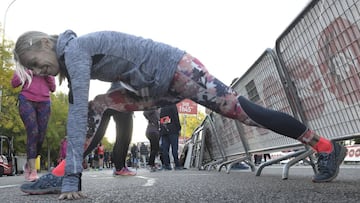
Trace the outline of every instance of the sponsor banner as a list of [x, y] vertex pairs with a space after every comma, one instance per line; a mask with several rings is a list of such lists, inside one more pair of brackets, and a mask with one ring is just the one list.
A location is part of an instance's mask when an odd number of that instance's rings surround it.
[[353, 145], [349, 146], [346, 146], [347, 150], [347, 152], [346, 156], [344, 160], [345, 161], [353, 162], [360, 161], [360, 145]]
[[196, 116], [197, 112], [197, 104], [191, 100], [187, 99], [182, 100], [181, 102], [177, 103], [178, 112], [181, 114], [195, 114]]

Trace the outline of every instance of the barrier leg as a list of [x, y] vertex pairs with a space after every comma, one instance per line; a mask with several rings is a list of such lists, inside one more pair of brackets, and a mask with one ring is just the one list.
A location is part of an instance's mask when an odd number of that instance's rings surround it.
[[248, 157], [242, 157], [244, 158], [237, 159], [233, 161], [227, 165], [227, 171], [226, 169], [227, 174], [229, 174], [231, 169], [232, 169], [232, 167], [233, 165], [241, 162], [245, 162], [246, 159], [248, 159]]
[[282, 179], [284, 180], [288, 179], [288, 173], [291, 166], [292, 166], [301, 160], [305, 159], [305, 158], [310, 156], [315, 152], [311, 149], [306, 149], [299, 151], [295, 157], [295, 158], [291, 160], [284, 166], [283, 170]]
[[250, 166], [252, 172], [255, 172], [256, 171], [256, 167], [254, 163], [250, 160], [252, 158], [247, 158], [249, 159], [244, 160], [245, 163]]
[[204, 165], [203, 166], [204, 169], [209, 171], [216, 165], [223, 162], [225, 160], [223, 159], [219, 160], [216, 160], [211, 162]]
[[192, 154], [193, 144], [190, 143], [188, 146], [188, 149], [187, 154], [185, 159], [184, 168], [185, 168], [189, 169], [191, 166], [191, 160]]
[[270, 165], [277, 163], [278, 163], [283, 160], [290, 159], [288, 158], [294, 157], [304, 152], [304, 150], [300, 150], [302, 151], [298, 151], [284, 156], [264, 163], [259, 166], [256, 172], [256, 176], [260, 176], [261, 173], [263, 168]]

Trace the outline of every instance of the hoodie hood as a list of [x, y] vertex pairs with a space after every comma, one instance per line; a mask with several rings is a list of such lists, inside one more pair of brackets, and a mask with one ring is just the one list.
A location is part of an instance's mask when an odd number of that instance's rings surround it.
[[69, 42], [73, 39], [77, 37], [76, 33], [71, 30], [68, 30], [63, 33], [59, 35], [56, 47], [56, 51], [57, 57], [59, 64], [61, 72], [64, 74], [68, 81], [69, 92], [68, 95], [69, 103], [73, 104], [73, 95], [72, 90], [70, 77], [66, 68], [64, 55], [65, 53], [65, 49], [68, 43]]
[[56, 52], [58, 60], [59, 59], [63, 56], [64, 56], [65, 50], [66, 45], [67, 47], [68, 42], [77, 37], [76, 33], [71, 30], [68, 30], [63, 33], [59, 35], [56, 47]]

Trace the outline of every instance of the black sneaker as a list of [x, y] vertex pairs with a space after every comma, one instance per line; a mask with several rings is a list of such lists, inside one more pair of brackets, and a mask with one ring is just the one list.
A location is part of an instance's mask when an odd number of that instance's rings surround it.
[[334, 141], [332, 141], [333, 149], [331, 153], [319, 153], [317, 154], [318, 158], [317, 164], [318, 168], [318, 173], [314, 175], [312, 181], [317, 183], [322, 182], [329, 182], [336, 178], [338, 174], [340, 165], [343, 161], [346, 155], [346, 147], [342, 146]]
[[165, 170], [172, 170], [172, 167], [168, 165], [166, 165], [162, 168]]
[[36, 181], [31, 183], [27, 183], [23, 184], [20, 188], [24, 193], [40, 195], [38, 194], [57, 194], [61, 193], [62, 183], [62, 181], [63, 177], [54, 176], [53, 174], [49, 173], [47, 174], [42, 176]]
[[156, 172], [157, 171], [157, 167], [155, 166], [150, 166], [150, 172]]

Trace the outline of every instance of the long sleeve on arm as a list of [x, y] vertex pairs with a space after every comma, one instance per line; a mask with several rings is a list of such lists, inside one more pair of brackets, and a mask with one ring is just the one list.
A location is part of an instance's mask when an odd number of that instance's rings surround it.
[[11, 80], [11, 84], [13, 88], [16, 88], [20, 86], [21, 85], [21, 81], [19, 77], [15, 72]]
[[78, 191], [79, 180], [78, 175], [83, 171], [82, 165], [83, 155], [87, 124], [88, 102], [90, 79], [91, 58], [81, 53], [73, 53], [75, 52], [66, 53], [66, 64], [71, 82], [71, 87], [73, 94], [73, 104], [69, 104], [68, 120], [67, 125], [67, 130], [68, 140], [66, 162], [65, 175], [62, 186], [62, 192], [69, 192]]
[[48, 82], [49, 89], [51, 92], [55, 92], [56, 91], [56, 87], [55, 78], [54, 76], [47, 76], [46, 78], [47, 84]]

